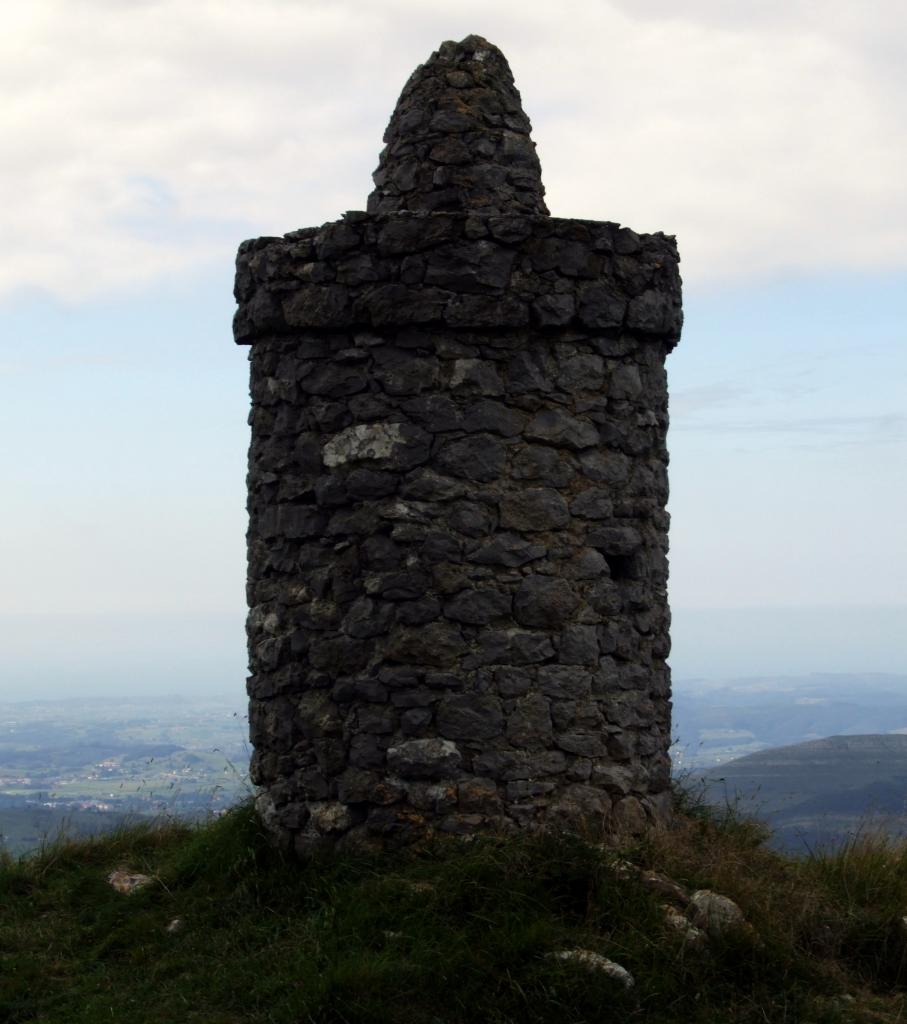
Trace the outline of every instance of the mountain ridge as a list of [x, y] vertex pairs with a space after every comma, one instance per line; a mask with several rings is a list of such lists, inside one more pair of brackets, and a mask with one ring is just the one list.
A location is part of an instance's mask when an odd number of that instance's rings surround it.
[[896, 733], [834, 735], [750, 753], [703, 772], [699, 777], [703, 798], [712, 805], [731, 804], [765, 822], [773, 832], [772, 844], [791, 852], [821, 844], [840, 844], [863, 829], [877, 828], [893, 836], [907, 835], [907, 735]]

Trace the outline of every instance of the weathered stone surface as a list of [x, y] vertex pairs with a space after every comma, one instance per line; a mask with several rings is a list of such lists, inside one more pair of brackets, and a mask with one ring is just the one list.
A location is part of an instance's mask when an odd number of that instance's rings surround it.
[[342, 803], [335, 801], [311, 803], [308, 808], [309, 814], [308, 829], [319, 835], [342, 834], [352, 826], [354, 820], [349, 807]]
[[707, 934], [691, 923], [682, 912], [670, 905], [663, 905], [662, 909], [665, 923], [670, 931], [680, 936], [685, 946], [702, 947], [707, 941]]
[[632, 527], [622, 526], [597, 527], [585, 535], [590, 546], [599, 548], [607, 554], [620, 555], [631, 555], [641, 547], [642, 541], [638, 531]]
[[351, 767], [342, 773], [337, 782], [337, 794], [340, 802], [345, 804], [368, 803], [383, 805], [394, 803], [402, 799], [404, 792], [402, 787], [387, 780], [381, 774]]
[[491, 588], [477, 590], [470, 589], [461, 591], [444, 604], [444, 616], [454, 621], [476, 625], [486, 625], [495, 619], [510, 615], [512, 600], [510, 592]]
[[445, 501], [462, 496], [465, 490], [462, 482], [442, 475], [427, 467], [423, 467], [414, 471], [407, 475], [401, 489], [401, 497], [424, 501]]
[[563, 488], [574, 478], [576, 471], [572, 458], [564, 451], [543, 446], [531, 445], [520, 450], [513, 460], [512, 474], [515, 479], [523, 479], [541, 483], [550, 487]]
[[439, 704], [436, 713], [437, 726], [441, 735], [449, 739], [469, 741], [478, 741], [490, 739], [501, 734], [505, 725], [500, 702], [497, 698], [487, 695], [466, 693], [444, 698]]
[[[350, 427], [333, 437], [324, 445], [323, 459], [326, 466], [335, 467], [348, 462], [364, 460], [400, 460], [401, 453], [408, 448], [417, 447], [416, 461], [422, 461], [427, 453], [423, 455], [421, 451], [427, 441], [427, 435], [420, 435], [400, 424], [360, 424]], [[404, 461], [409, 462], [413, 457], [411, 452]]]
[[555, 666], [545, 666], [538, 671], [538, 686], [542, 693], [553, 699], [561, 701], [567, 700], [574, 701], [587, 699], [591, 696], [593, 676], [590, 672], [579, 667]]
[[615, 831], [632, 836], [640, 835], [645, 832], [648, 824], [645, 812], [639, 800], [633, 796], [626, 796], [615, 804], [612, 811], [612, 821]]
[[635, 979], [624, 967], [593, 951], [578, 948], [558, 951], [547, 955], [552, 959], [565, 964], [575, 964], [585, 969], [600, 973], [615, 980], [618, 984], [627, 989], [634, 987]]
[[[474, 210], [488, 216], [508, 212], [547, 213], [542, 197], [544, 193], [535, 148], [529, 136], [530, 124], [523, 111], [507, 62], [498, 49], [479, 36], [471, 36], [458, 43], [445, 43], [408, 81], [384, 137], [387, 145], [374, 176], [376, 188], [369, 200], [369, 212], [385, 214], [403, 211]], [[443, 174], [431, 171], [432, 165], [449, 169]], [[417, 247], [409, 241], [406, 250]]]
[[392, 605], [386, 603], [374, 601], [367, 597], [360, 597], [352, 605], [343, 620], [341, 628], [352, 637], [361, 638], [375, 637], [386, 632], [390, 626], [394, 616], [394, 610]]
[[571, 754], [583, 757], [595, 758], [607, 755], [607, 749], [605, 737], [599, 728], [591, 731], [571, 730], [558, 732], [556, 736], [556, 742], [559, 748]]
[[539, 575], [532, 575], [524, 578], [516, 592], [514, 600], [514, 616], [521, 625], [543, 627], [556, 627], [566, 622], [575, 610], [579, 602], [576, 592], [565, 580]]
[[569, 509], [570, 514], [587, 519], [602, 520], [610, 519], [613, 514], [613, 500], [611, 492], [603, 488], [590, 488], [581, 493], [571, 501]]
[[503, 528], [527, 532], [538, 532], [556, 530], [566, 525], [570, 519], [570, 513], [565, 499], [553, 488], [525, 488], [518, 493], [505, 496], [500, 502], [500, 523]]
[[121, 868], [110, 873], [107, 879], [108, 884], [118, 892], [128, 895], [153, 883], [154, 879], [150, 876], [139, 872], [130, 872]]
[[584, 625], [572, 625], [564, 628], [561, 635], [558, 656], [558, 661], [563, 664], [593, 667], [597, 666], [601, 658], [598, 641], [597, 632], [594, 626]]
[[637, 832], [663, 807], [669, 779], [669, 646], [666, 598], [667, 398], [663, 361], [679, 337], [681, 318], [677, 251], [673, 239], [598, 222], [548, 217], [528, 122], [503, 55], [480, 36], [442, 45], [405, 86], [387, 133], [367, 212], [352, 212], [333, 223], [243, 243], [237, 258], [235, 338], [251, 347], [252, 438], [249, 453], [249, 685], [253, 769], [264, 824], [299, 854], [336, 843], [400, 844], [433, 830], [465, 835], [482, 828], [597, 827]]
[[571, 450], [582, 450], [598, 444], [600, 440], [599, 433], [594, 424], [571, 415], [559, 409], [546, 409], [536, 414], [524, 430], [524, 434], [527, 439], [561, 446]]
[[544, 557], [548, 549], [542, 544], [533, 542], [519, 535], [505, 532], [496, 534], [493, 538], [469, 549], [466, 559], [480, 565], [518, 567]]
[[582, 471], [588, 479], [615, 487], [622, 485], [628, 478], [632, 461], [624, 454], [599, 448], [592, 451], [584, 451], [579, 457]]
[[690, 895], [685, 888], [664, 874], [650, 870], [644, 870], [639, 873], [639, 880], [644, 888], [676, 903], [680, 906], [685, 907], [690, 903]]
[[387, 660], [426, 666], [444, 667], [455, 664], [458, 657], [465, 652], [466, 646], [459, 629], [452, 624], [434, 622], [417, 630], [399, 629], [392, 635], [386, 650]]
[[580, 828], [604, 831], [611, 808], [611, 802], [607, 794], [596, 787], [578, 783], [567, 786], [549, 808], [549, 817], [553, 824], [558, 824], [562, 827], [573, 829]]
[[742, 911], [738, 905], [728, 897], [706, 890], [697, 890], [691, 896], [686, 916], [694, 925], [707, 933], [710, 937], [715, 938], [735, 929], [744, 928], [745, 919]]
[[565, 772], [567, 763], [566, 757], [561, 751], [549, 750], [534, 752], [518, 750], [485, 751], [474, 758], [473, 768], [477, 773], [506, 781], [531, 779], [540, 776], [557, 776]]
[[499, 814], [502, 809], [502, 803], [496, 783], [492, 779], [472, 778], [459, 784], [457, 788], [457, 805], [462, 812], [469, 815], [490, 816]]
[[519, 748], [544, 749], [550, 745], [553, 729], [548, 700], [540, 694], [530, 693], [518, 700], [514, 709], [507, 717], [507, 738], [512, 745]]
[[442, 473], [476, 482], [489, 482], [497, 480], [502, 474], [505, 461], [505, 451], [500, 442], [488, 435], [482, 434], [450, 442], [440, 449], [436, 457], [436, 464]]
[[425, 778], [429, 779], [448, 778], [455, 775], [461, 764], [461, 756], [456, 744], [446, 739], [434, 738], [406, 740], [387, 750], [387, 769], [403, 778]]

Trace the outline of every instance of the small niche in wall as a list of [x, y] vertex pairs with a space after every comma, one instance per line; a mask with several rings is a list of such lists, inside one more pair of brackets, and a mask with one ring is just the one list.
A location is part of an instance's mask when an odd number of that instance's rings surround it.
[[605, 559], [610, 571], [611, 578], [616, 581], [635, 579], [637, 575], [637, 570], [636, 557], [632, 555], [605, 554]]

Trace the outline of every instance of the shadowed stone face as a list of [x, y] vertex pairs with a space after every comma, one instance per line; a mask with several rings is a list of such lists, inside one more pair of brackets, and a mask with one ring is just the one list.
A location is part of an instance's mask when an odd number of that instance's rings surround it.
[[324, 845], [362, 843], [391, 848], [431, 833], [635, 823], [656, 820], [667, 810], [670, 729], [667, 582], [667, 391], [663, 362], [681, 333], [678, 255], [672, 237], [638, 234], [615, 223], [549, 217], [538, 162], [506, 59], [491, 43], [474, 36], [443, 46], [408, 81], [389, 125], [368, 212], [350, 212], [336, 222], [242, 243], [237, 260], [235, 338], [251, 347], [248, 568], [251, 766], [264, 821], [285, 846], [303, 854]]
[[[508, 64], [501, 51], [480, 36], [470, 36], [458, 43], [445, 42], [431, 58], [414, 72], [404, 88], [384, 136], [385, 147], [374, 175], [375, 189], [369, 199], [368, 212], [378, 214], [409, 212], [471, 212], [485, 216], [508, 213], [547, 214], [540, 166], [530, 134], [531, 126], [525, 113]], [[466, 269], [466, 277], [478, 271], [452, 256], [450, 272]]]

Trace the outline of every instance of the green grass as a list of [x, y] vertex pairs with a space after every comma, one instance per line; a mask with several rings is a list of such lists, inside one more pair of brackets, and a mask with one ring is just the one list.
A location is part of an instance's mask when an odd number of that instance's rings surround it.
[[[739, 901], [754, 928], [710, 943], [707, 952], [690, 950], [666, 926], [657, 897], [615, 869], [613, 856], [573, 835], [437, 841], [406, 853], [380, 857], [346, 854], [294, 864], [270, 847], [251, 808], [245, 805], [204, 826], [138, 825], [92, 841], [57, 841], [32, 858], [0, 865], [0, 1021], [169, 1024], [173, 1022], [315, 1024], [500, 1024], [646, 1022], [822, 1024], [902, 1020], [896, 920], [907, 908], [907, 852], [876, 839], [799, 863], [766, 851], [757, 828], [729, 813], [718, 818], [688, 806], [673, 829], [625, 846], [619, 853], [637, 865], [664, 871], [686, 886], [713, 888]], [[629, 992], [605, 976], [546, 958], [553, 951], [576, 947], [597, 951], [628, 968], [638, 983]], [[126, 897], [114, 891], [105, 878], [119, 866], [154, 875], [153, 884]], [[171, 934], [166, 926], [177, 917], [183, 926]]]

